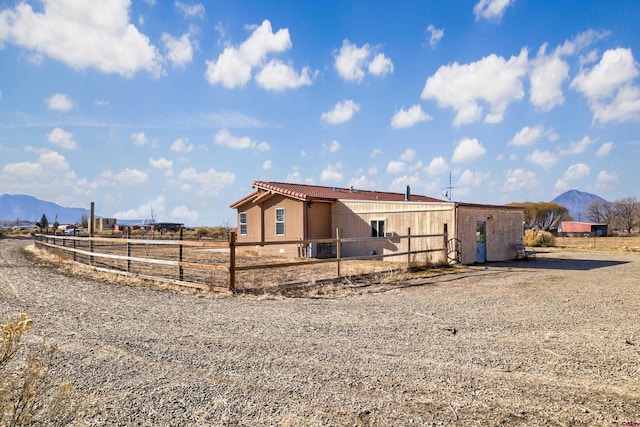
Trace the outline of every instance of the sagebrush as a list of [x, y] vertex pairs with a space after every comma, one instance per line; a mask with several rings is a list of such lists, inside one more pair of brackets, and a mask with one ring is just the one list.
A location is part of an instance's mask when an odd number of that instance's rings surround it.
[[2, 333], [0, 340], [0, 426], [66, 426], [74, 420], [81, 404], [81, 400], [73, 384], [69, 381], [57, 382], [50, 373], [49, 369], [57, 351], [57, 345], [41, 345], [37, 350], [29, 352], [24, 346], [23, 339], [32, 326], [32, 321], [27, 314], [23, 313], [9, 319], [7, 323], [0, 326]]

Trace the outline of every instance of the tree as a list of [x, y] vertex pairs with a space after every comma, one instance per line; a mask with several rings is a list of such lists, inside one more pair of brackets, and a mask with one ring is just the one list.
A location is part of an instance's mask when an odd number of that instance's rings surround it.
[[511, 203], [510, 206], [524, 207], [524, 215], [525, 221], [530, 227], [548, 231], [559, 228], [560, 222], [570, 220], [572, 218], [565, 207], [552, 202], [540, 202], [536, 203], [530, 202], [525, 202], [521, 203]]
[[88, 224], [89, 220], [87, 215], [86, 214], [82, 214], [80, 219], [79, 221], [80, 225], [84, 228], [88, 228]]
[[613, 209], [615, 212], [616, 224], [618, 228], [630, 234], [632, 230], [640, 221], [640, 205], [635, 197], [629, 197], [617, 200], [613, 204]]
[[590, 203], [587, 209], [587, 216], [590, 221], [597, 223], [606, 224], [608, 229], [611, 230], [614, 224], [616, 217], [616, 213], [614, 208], [614, 204], [604, 201], [599, 200], [595, 200]]
[[43, 229], [47, 229], [49, 225], [48, 220], [44, 212], [40, 220], [36, 225], [37, 226], [42, 230]]

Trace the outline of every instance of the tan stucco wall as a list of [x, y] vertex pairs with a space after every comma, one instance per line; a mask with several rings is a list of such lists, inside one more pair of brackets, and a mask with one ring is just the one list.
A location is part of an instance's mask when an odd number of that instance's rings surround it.
[[[304, 225], [303, 218], [305, 203], [300, 201], [277, 195], [258, 205], [247, 205], [238, 210], [238, 224], [240, 212], [247, 212], [247, 236], [238, 235], [237, 242], [266, 242], [300, 240], [304, 235]], [[269, 255], [276, 255], [288, 257], [297, 257], [301, 255], [299, 245], [284, 244], [275, 245], [248, 247], [239, 248], [240, 251], [246, 250], [255, 253]], [[285, 234], [281, 236], [276, 236], [276, 212], [277, 208], [285, 208]]]

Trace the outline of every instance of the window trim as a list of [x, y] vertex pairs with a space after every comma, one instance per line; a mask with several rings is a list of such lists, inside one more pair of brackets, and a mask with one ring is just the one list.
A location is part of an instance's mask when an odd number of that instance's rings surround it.
[[247, 235], [248, 228], [247, 221], [247, 213], [242, 211], [239, 215], [239, 229], [240, 235], [245, 236]]
[[[275, 235], [278, 236], [285, 236], [286, 234], [286, 227], [285, 225], [286, 223], [285, 208], [276, 208], [275, 213]], [[280, 224], [282, 228], [281, 233], [279, 233], [278, 227]], [[281, 213], [281, 219], [279, 219], [279, 213]]]
[[[386, 219], [372, 219], [371, 221], [370, 219], [371, 231], [371, 237], [385, 237], [386, 225]], [[380, 224], [382, 224], [382, 232], [380, 232]], [[375, 222], [375, 226], [374, 228], [374, 224]]]

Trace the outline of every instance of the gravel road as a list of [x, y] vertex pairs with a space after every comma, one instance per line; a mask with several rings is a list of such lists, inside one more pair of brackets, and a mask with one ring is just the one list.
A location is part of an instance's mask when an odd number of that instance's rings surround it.
[[637, 253], [552, 252], [539, 255], [537, 261], [466, 267], [444, 274], [332, 297], [230, 296], [204, 296], [145, 286], [133, 286], [73, 275], [25, 250], [30, 241], [0, 240], [0, 319], [26, 311], [34, 321], [31, 339], [58, 343], [60, 356], [55, 365], [56, 374], [72, 381], [85, 398], [76, 425], [207, 426], [480, 425], [613, 425], [640, 421], [640, 260]]

